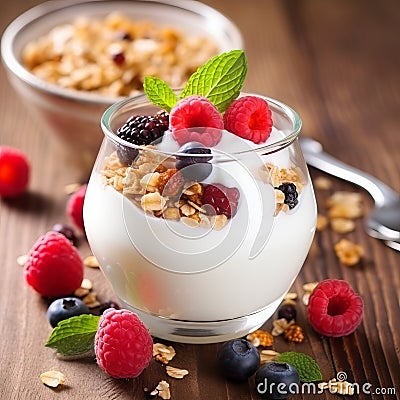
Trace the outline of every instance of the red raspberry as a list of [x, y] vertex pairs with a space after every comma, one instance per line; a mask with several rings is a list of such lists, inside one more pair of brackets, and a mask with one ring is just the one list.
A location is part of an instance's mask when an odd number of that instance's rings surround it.
[[25, 154], [18, 149], [6, 146], [0, 146], [0, 196], [12, 198], [22, 194], [26, 189], [28, 184], [30, 171], [30, 166]]
[[65, 236], [58, 232], [50, 231], [37, 240], [29, 252], [27, 261], [24, 268], [25, 278], [28, 284], [40, 294], [46, 297], [58, 297], [68, 295], [72, 293], [81, 285], [83, 278], [83, 263], [77, 250]]
[[[207, 147], [215, 146], [221, 138], [221, 130], [224, 126], [222, 117], [215, 106], [205, 97], [197, 95], [192, 95], [180, 100], [173, 108], [170, 113], [169, 122], [169, 129], [179, 144], [182, 145], [188, 142], [196, 141], [201, 143]], [[216, 128], [207, 130], [190, 130], [190, 128], [198, 128], [200, 127]]]
[[271, 118], [272, 114], [267, 102], [262, 98], [255, 96], [245, 96], [235, 100], [230, 106], [229, 106], [224, 115], [224, 123], [225, 129], [233, 133], [242, 138], [250, 140], [257, 144], [265, 142], [269, 137], [272, 130], [273, 122]]
[[101, 316], [98, 329], [95, 336], [95, 351], [98, 365], [109, 375], [116, 378], [133, 378], [138, 376], [149, 364], [152, 358], [153, 342], [148, 330], [136, 314], [124, 309], [118, 310], [111, 308], [105, 311]]
[[314, 330], [323, 335], [333, 337], [339, 337], [348, 335], [354, 332], [361, 322], [363, 310], [363, 302], [361, 298], [350, 286], [346, 281], [333, 279], [328, 279], [319, 283], [310, 296], [308, 307], [308, 319]]
[[83, 212], [83, 208], [84, 200], [87, 188], [87, 184], [83, 184], [78, 191], [71, 195], [68, 201], [67, 206], [67, 213], [69, 217], [76, 227], [82, 230], [84, 230]]
[[202, 203], [210, 205], [215, 209], [216, 214], [225, 214], [229, 219], [236, 214], [239, 200], [240, 194], [239, 190], [235, 187], [229, 188], [221, 184], [212, 184], [206, 186], [203, 193], [202, 198]]

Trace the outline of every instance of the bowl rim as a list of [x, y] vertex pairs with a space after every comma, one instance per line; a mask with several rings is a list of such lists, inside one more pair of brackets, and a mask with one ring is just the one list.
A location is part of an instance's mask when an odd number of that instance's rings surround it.
[[[14, 42], [20, 31], [27, 25], [35, 22], [37, 19], [45, 17], [47, 14], [60, 11], [77, 6], [83, 6], [86, 4], [115, 3], [115, 0], [48, 0], [33, 7], [27, 10], [15, 18], [6, 28], [3, 33], [1, 40], [1, 52], [3, 62], [11, 73], [29, 85], [34, 87], [40, 90], [72, 101], [90, 103], [98, 105], [110, 105], [125, 98], [124, 96], [105, 96], [97, 93], [68, 89], [46, 81], [38, 77], [23, 66], [19, 59], [19, 55], [16, 55], [14, 51]], [[238, 27], [234, 22], [219, 11], [199, 1], [185, 0], [117, 0], [133, 6], [135, 2], [144, 3], [157, 3], [182, 9], [204, 17], [212, 18], [221, 21], [228, 29], [232, 38], [232, 48], [243, 49], [244, 43], [242, 35]]]
[[[285, 137], [276, 141], [269, 143], [265, 142], [258, 146], [247, 150], [242, 150], [228, 153], [220, 151], [220, 160], [228, 159], [232, 160], [232, 157], [240, 157], [256, 153], [260, 155], [266, 155], [275, 153], [291, 145], [298, 137], [302, 128], [302, 121], [298, 113], [292, 108], [286, 104], [276, 99], [255, 93], [250, 93], [242, 91], [238, 97], [249, 96], [253, 96], [260, 97], [268, 103], [272, 112], [278, 110], [290, 119], [292, 127]], [[127, 106], [129, 103], [136, 102], [140, 105], [148, 104], [153, 105], [147, 97], [145, 93], [135, 96], [126, 98], [113, 104], [104, 111], [101, 118], [100, 125], [105, 138], [109, 139], [114, 143], [121, 146], [139, 150], [144, 148], [143, 147], [130, 143], [117, 136], [111, 126], [111, 120], [117, 112]], [[146, 151], [169, 157], [177, 155], [187, 157], [194, 156], [191, 154], [154, 149], [152, 148]], [[205, 158], [209, 157], [209, 154], [199, 154], [195, 157]], [[179, 93], [177, 89], [175, 93]]]

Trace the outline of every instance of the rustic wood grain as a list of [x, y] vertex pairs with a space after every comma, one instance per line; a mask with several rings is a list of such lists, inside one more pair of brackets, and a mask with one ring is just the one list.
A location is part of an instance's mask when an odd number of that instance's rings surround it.
[[[301, 114], [304, 124], [303, 134], [320, 140], [331, 154], [378, 177], [396, 190], [400, 192], [400, 73], [400, 3], [395, 0], [374, 1], [370, 0], [250, 0], [243, 2], [224, 0], [205, 0], [235, 21], [244, 34], [249, 66], [245, 90], [263, 93], [292, 105]], [[47, 304], [24, 284], [22, 268], [16, 264], [16, 257], [26, 253], [36, 238], [57, 222], [66, 222], [64, 186], [79, 179], [79, 172], [64, 164], [48, 135], [26, 112], [24, 105], [11, 88], [2, 66], [0, 72], [0, 110], [1, 116], [0, 143], [16, 146], [27, 152], [32, 164], [30, 192], [15, 201], [0, 201], [0, 357], [0, 399], [42, 400], [49, 399], [144, 399], [143, 387], [152, 388], [166, 376], [163, 366], [155, 362], [137, 379], [120, 381], [107, 377], [93, 360], [66, 361], [56, 358], [51, 350], [43, 346], [51, 330], [44, 317]], [[322, 338], [308, 326], [305, 306], [298, 305], [299, 323], [305, 327], [306, 339], [301, 345], [289, 344], [282, 338], [278, 338], [275, 345], [277, 351], [297, 350], [315, 357], [326, 381], [341, 371], [347, 372], [349, 381], [361, 384], [368, 382], [375, 388], [395, 388], [398, 397], [400, 393], [400, 254], [367, 236], [359, 219], [355, 231], [345, 236], [362, 245], [366, 253], [361, 264], [353, 268], [345, 268], [337, 260], [332, 246], [343, 236], [328, 230], [317, 233], [313, 247], [301, 272], [292, 289], [301, 295], [303, 283], [332, 277], [346, 279], [363, 297], [366, 306], [362, 324], [352, 336], [334, 339]], [[178, 352], [173, 364], [191, 371], [183, 381], [169, 379], [174, 400], [237, 400], [258, 399], [252, 379], [242, 384], [233, 384], [220, 377], [215, 366], [215, 355], [220, 345], [191, 345], [173, 344]], [[40, 0], [15, 0], [0, 10], [0, 32], [18, 14], [36, 4]], [[332, 178], [333, 187], [329, 192], [315, 191], [321, 212], [326, 198], [337, 189], [362, 192], [367, 213], [373, 205], [367, 194], [354, 186]], [[101, 300], [114, 299], [113, 292], [99, 270], [86, 268], [85, 275], [92, 280]], [[67, 385], [54, 391], [41, 384], [39, 374], [50, 369], [61, 370], [67, 377]], [[325, 393], [316, 396], [296, 394], [295, 399], [334, 399], [335, 395]], [[360, 395], [353, 398], [393, 400], [397, 395]], [[91, 253], [83, 238], [78, 247], [83, 257]], [[311, 170], [314, 179], [322, 172]]]

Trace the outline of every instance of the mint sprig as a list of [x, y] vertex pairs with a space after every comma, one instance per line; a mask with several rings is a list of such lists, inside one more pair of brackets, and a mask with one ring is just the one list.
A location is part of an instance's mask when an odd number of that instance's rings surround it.
[[188, 96], [196, 94], [204, 96], [210, 100], [222, 114], [229, 105], [239, 94], [247, 74], [247, 63], [245, 55], [242, 50], [233, 50], [211, 58], [206, 64], [197, 69], [197, 70], [189, 79], [180, 96], [181, 99]]
[[59, 322], [57, 326], [53, 330], [45, 345], [47, 347], [53, 348], [60, 354], [68, 356], [73, 356], [86, 353], [92, 350], [94, 346], [94, 338], [98, 328], [100, 317], [89, 314], [85, 314], [73, 317]]
[[297, 370], [301, 382], [305, 382], [322, 381], [322, 374], [320, 369], [318, 365], [314, 359], [307, 355], [303, 353], [295, 352], [285, 352], [280, 354], [276, 357], [276, 361], [284, 362], [293, 366]]
[[[224, 112], [234, 99], [238, 97], [242, 88], [247, 72], [247, 62], [244, 51], [240, 50], [233, 50], [213, 57], [206, 63], [198, 68], [190, 77], [187, 83], [180, 94], [179, 99], [193, 95], [200, 95], [206, 97], [216, 106], [220, 113]], [[166, 82], [156, 77], [146, 76], [143, 85], [145, 93], [151, 102], [169, 112], [177, 102], [178, 98]]]
[[175, 94], [165, 81], [157, 77], [149, 76], [145, 76], [143, 85], [145, 93], [148, 97], [154, 104], [158, 105], [164, 109], [169, 112], [178, 100]]

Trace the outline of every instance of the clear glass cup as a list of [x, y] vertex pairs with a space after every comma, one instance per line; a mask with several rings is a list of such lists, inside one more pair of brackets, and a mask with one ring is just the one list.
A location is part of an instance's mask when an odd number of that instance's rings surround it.
[[[196, 343], [212, 343], [243, 336], [261, 326], [274, 313], [298, 274], [308, 253], [314, 235], [316, 222], [316, 203], [308, 171], [297, 138], [301, 128], [301, 120], [295, 111], [279, 101], [262, 96], [270, 105], [274, 127], [270, 137], [265, 144], [257, 145], [226, 131], [209, 130], [215, 145], [210, 147], [211, 154], [196, 155], [196, 163], [192, 166], [189, 158], [194, 156], [179, 151], [180, 146], [168, 131], [163, 137], [162, 141], [144, 149], [121, 140], [115, 133], [131, 115], [152, 115], [160, 110], [142, 95], [113, 104], [103, 115], [101, 124], [105, 136], [89, 181], [84, 207], [84, 220], [87, 237], [93, 253], [123, 306], [137, 313], [154, 336], [179, 342]], [[180, 172], [163, 187], [161, 180], [183, 160]], [[220, 196], [222, 192], [223, 203], [208, 201], [212, 192]], [[297, 193], [292, 202], [288, 201], [293, 187]], [[191, 168], [205, 168], [207, 172], [195, 169], [193, 175], [189, 172]], [[210, 185], [219, 187], [220, 191], [205, 189]], [[187, 140], [200, 137], [190, 134]], [[182, 166], [187, 164], [187, 174]], [[202, 194], [208, 190], [208, 197]], [[132, 159], [126, 160], [127, 153]]]

